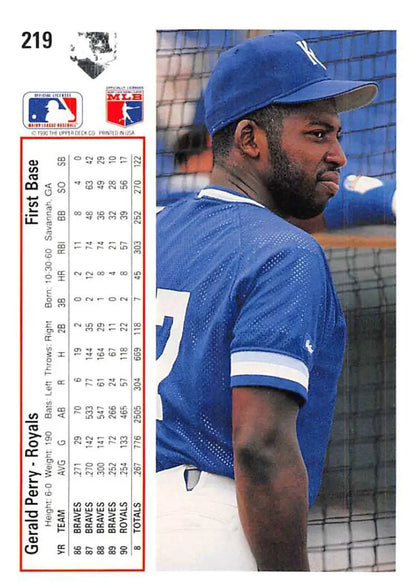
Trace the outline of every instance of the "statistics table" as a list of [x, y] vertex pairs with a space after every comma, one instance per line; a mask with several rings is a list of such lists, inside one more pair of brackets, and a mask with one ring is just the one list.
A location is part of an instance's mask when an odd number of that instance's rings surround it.
[[143, 570], [143, 485], [144, 338], [144, 137], [82, 138], [27, 138], [21, 141], [21, 570]]

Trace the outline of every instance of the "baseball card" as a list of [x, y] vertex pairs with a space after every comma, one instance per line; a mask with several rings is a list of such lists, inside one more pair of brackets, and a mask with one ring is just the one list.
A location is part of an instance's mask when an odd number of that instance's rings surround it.
[[[397, 217], [403, 201], [397, 201], [397, 83], [400, 60], [399, 18], [319, 19], [310, 6], [287, 9], [287, 14], [237, 15], [215, 1], [207, 15], [189, 1], [143, 6], [130, 1], [120, 5], [24, 3], [6, 25], [2, 103], [4, 202], [2, 221], [2, 357], [5, 374], [2, 449], [5, 521], [1, 548], [6, 583], [11, 586], [98, 582], [103, 585], [187, 581], [189, 571], [206, 573], [247, 571], [338, 572], [337, 578], [349, 573], [400, 573], [396, 551], [396, 521], [399, 490], [396, 454], [398, 358], [396, 267]], [[328, 574], [306, 575], [307, 581], [321, 586]], [[273, 575], [260, 573], [260, 583], [276, 582]]]

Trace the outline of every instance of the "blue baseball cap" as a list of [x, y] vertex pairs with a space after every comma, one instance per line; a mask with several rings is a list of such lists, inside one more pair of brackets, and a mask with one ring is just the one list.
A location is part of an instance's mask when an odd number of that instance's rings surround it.
[[253, 38], [228, 50], [221, 54], [209, 80], [205, 93], [205, 117], [206, 125], [211, 135], [231, 123], [249, 113], [273, 103], [290, 104], [306, 103], [331, 98], [335, 100], [337, 111], [342, 112], [357, 109], [370, 103], [377, 96], [378, 88], [375, 82], [335, 80], [330, 77], [325, 66], [301, 37], [291, 32], [280, 32]]

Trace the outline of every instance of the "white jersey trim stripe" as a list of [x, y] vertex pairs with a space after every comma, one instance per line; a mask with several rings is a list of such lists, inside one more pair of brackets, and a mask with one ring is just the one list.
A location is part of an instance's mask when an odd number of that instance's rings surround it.
[[285, 379], [298, 383], [307, 390], [309, 382], [309, 371], [306, 365], [302, 361], [286, 355], [272, 352], [243, 351], [231, 353], [231, 376], [254, 375], [267, 376]]
[[248, 197], [240, 196], [236, 194], [220, 190], [213, 188], [208, 188], [201, 191], [197, 196], [197, 198], [207, 197], [221, 200], [229, 202], [242, 202], [246, 204], [250, 204], [265, 208], [263, 205]]

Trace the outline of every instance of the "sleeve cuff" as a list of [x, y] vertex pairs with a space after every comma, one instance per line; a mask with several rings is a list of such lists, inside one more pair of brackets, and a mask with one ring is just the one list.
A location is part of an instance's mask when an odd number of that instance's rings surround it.
[[286, 355], [272, 352], [256, 351], [238, 351], [231, 354], [231, 386], [264, 386], [277, 388], [287, 390], [296, 393], [306, 400], [308, 395], [309, 371], [307, 367], [302, 361]]

